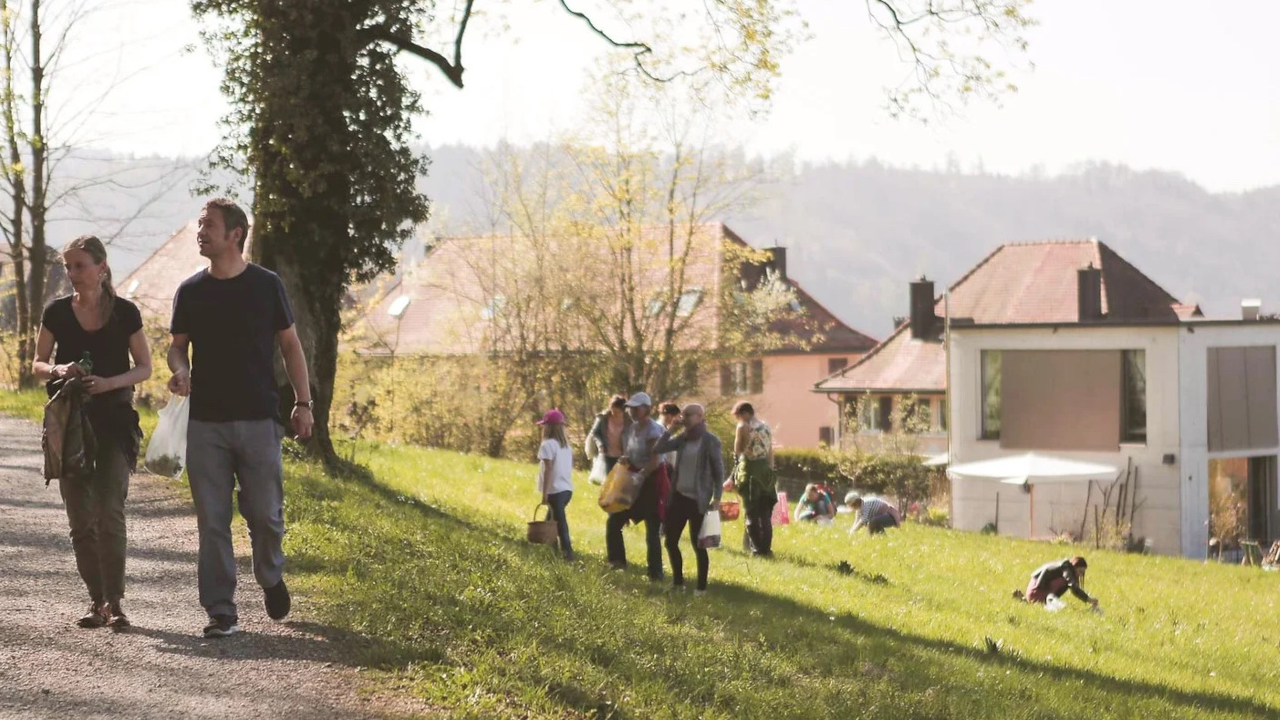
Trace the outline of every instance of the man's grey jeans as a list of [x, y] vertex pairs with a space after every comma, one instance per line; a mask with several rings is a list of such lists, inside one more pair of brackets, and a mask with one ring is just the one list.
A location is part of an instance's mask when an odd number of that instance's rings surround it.
[[200, 602], [209, 615], [235, 615], [236, 566], [231, 534], [232, 494], [238, 483], [238, 506], [249, 528], [255, 578], [262, 588], [272, 587], [281, 581], [284, 560], [282, 541], [284, 530], [281, 444], [284, 429], [273, 419], [247, 421], [217, 422], [189, 421], [188, 430], [187, 464], [199, 535], [198, 585]]

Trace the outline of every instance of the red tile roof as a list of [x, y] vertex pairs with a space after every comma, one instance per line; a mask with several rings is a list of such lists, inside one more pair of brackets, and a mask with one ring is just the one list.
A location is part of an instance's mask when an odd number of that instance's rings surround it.
[[[1103, 322], [1173, 322], [1201, 315], [1197, 306], [1182, 304], [1103, 243], [1096, 240], [1003, 244], [979, 263], [950, 288], [950, 312], [952, 320], [979, 325], [1070, 323], [1079, 322], [1077, 270], [1091, 265], [1101, 270]], [[900, 326], [893, 335], [858, 362], [818, 384], [820, 390], [840, 392], [906, 392], [928, 390], [942, 391], [945, 387], [945, 355], [939, 335], [943, 326], [939, 321], [933, 338], [913, 339], [907, 325]], [[940, 297], [935, 304], [935, 315], [944, 315], [944, 302]]]
[[[196, 224], [193, 220], [187, 224], [173, 235], [127, 277], [115, 286], [120, 296], [131, 300], [139, 306], [145, 316], [161, 317], [167, 325], [171, 313], [173, 297], [179, 284], [198, 271], [208, 266], [208, 260], [200, 255], [196, 237]], [[244, 247], [247, 254], [253, 239], [251, 227]]]
[[[355, 324], [353, 344], [362, 351], [419, 354], [471, 354], [485, 347], [490, 324], [482, 321], [485, 305], [490, 301], [465, 251], [468, 243], [493, 243], [493, 237], [457, 237], [440, 240], [419, 266], [405, 273], [402, 279], [391, 281]], [[772, 354], [810, 352], [864, 352], [875, 346], [875, 340], [851, 328], [800, 288], [794, 281], [789, 281], [800, 305], [813, 321], [804, 328], [781, 326], [777, 329], [808, 333], [803, 347], [794, 346], [775, 349]], [[746, 247], [747, 243], [722, 224], [707, 224], [697, 229], [687, 268], [686, 287], [702, 287], [706, 299], [718, 297], [723, 256], [720, 243], [726, 241]], [[398, 319], [389, 315], [394, 303], [403, 296], [411, 298]], [[657, 286], [663, 283], [662, 270], [643, 284]], [[706, 315], [704, 322], [715, 323], [714, 315]]]

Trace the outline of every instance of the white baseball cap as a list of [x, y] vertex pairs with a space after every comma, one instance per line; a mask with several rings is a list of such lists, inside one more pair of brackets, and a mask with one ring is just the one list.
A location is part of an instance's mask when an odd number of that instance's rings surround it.
[[643, 392], [639, 392], [631, 396], [631, 397], [626, 404], [627, 407], [652, 406], [652, 401], [649, 395]]

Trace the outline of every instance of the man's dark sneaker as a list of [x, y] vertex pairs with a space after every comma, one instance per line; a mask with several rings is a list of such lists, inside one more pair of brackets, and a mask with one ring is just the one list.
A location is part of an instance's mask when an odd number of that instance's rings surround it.
[[274, 620], [282, 620], [289, 614], [291, 607], [291, 598], [283, 577], [276, 585], [270, 588], [264, 588], [264, 603], [269, 617]]
[[107, 625], [115, 629], [122, 629], [130, 627], [132, 624], [123, 610], [120, 600], [107, 604], [108, 618]]
[[205, 638], [220, 638], [229, 636], [238, 633], [240, 630], [238, 626], [238, 618], [231, 615], [216, 615], [211, 618], [211, 622], [205, 627], [203, 633]]
[[106, 625], [109, 618], [109, 612], [106, 604], [94, 601], [90, 606], [86, 614], [77, 620], [76, 624], [82, 628], [100, 628]]

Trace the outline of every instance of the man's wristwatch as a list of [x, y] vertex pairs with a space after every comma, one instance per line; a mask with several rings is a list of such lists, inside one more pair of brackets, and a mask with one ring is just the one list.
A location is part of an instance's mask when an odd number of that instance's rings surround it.
[[304, 407], [310, 410], [314, 407], [314, 400], [308, 400], [306, 401], [298, 401], [294, 403], [294, 407]]

